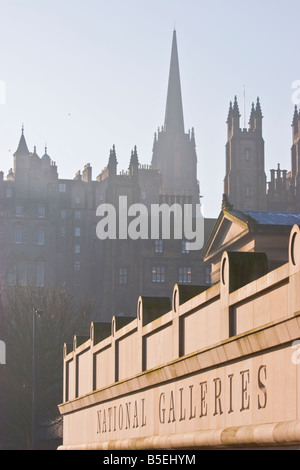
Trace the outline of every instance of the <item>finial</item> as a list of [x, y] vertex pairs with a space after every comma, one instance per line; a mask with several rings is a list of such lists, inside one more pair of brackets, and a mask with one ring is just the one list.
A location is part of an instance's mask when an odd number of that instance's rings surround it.
[[232, 105], [232, 101], [230, 101], [228, 114], [227, 119], [227, 123], [229, 122], [230, 118], [232, 115], [233, 108]]
[[134, 148], [135, 149], [131, 151], [131, 156], [129, 168], [130, 167], [133, 165], [137, 165], [139, 164], [138, 160], [137, 147], [135, 144]]
[[294, 108], [294, 112], [292, 125], [295, 125], [298, 121], [298, 110], [297, 103]]
[[231, 204], [230, 204], [227, 194], [224, 193], [223, 195], [222, 206], [222, 210], [225, 211], [229, 211], [233, 209], [233, 205]]
[[22, 123], [22, 135], [24, 135], [24, 123]]
[[237, 97], [235, 94], [234, 100], [233, 111], [233, 115], [236, 117], [240, 117], [240, 115], [238, 103]]
[[115, 146], [114, 144], [111, 150], [110, 148], [109, 157], [109, 163], [108, 163], [109, 165], [112, 164], [116, 165], [117, 164], [117, 160], [115, 148]]
[[260, 101], [259, 97], [257, 97], [257, 101], [256, 108], [257, 116], [262, 117], [263, 117], [262, 115], [262, 111], [261, 108]]

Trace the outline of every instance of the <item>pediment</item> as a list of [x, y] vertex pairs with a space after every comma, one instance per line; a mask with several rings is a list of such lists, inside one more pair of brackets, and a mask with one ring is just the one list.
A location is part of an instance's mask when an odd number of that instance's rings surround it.
[[226, 250], [242, 237], [249, 233], [249, 228], [247, 223], [230, 214], [226, 212], [222, 212], [207, 242], [204, 257], [205, 260], [208, 260], [213, 257], [217, 254]]

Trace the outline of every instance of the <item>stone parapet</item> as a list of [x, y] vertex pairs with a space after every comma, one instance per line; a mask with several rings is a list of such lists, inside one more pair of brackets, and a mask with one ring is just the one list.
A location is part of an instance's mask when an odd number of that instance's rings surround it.
[[58, 407], [64, 418], [64, 448], [131, 449], [144, 449], [252, 446], [278, 446], [299, 444], [299, 395], [300, 377], [295, 345], [300, 338], [300, 229], [295, 225], [291, 231], [289, 247], [289, 262], [274, 271], [267, 272], [267, 258], [261, 253], [223, 253], [220, 282], [208, 289], [201, 286], [187, 286], [175, 285], [171, 299], [139, 297], [136, 317], [114, 317], [111, 323], [92, 323], [90, 338], [75, 337], [73, 347], [65, 345], [64, 364], [64, 403]]

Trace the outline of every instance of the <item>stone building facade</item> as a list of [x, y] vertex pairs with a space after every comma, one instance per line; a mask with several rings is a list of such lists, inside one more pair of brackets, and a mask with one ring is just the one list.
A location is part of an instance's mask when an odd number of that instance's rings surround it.
[[[56, 163], [49, 157], [47, 148], [41, 158], [34, 147], [33, 153], [28, 148], [23, 129], [19, 144], [14, 156], [14, 164], [5, 180], [3, 172], [0, 173], [0, 267], [2, 281], [12, 286], [18, 282], [25, 284], [63, 288], [69, 290], [77, 300], [93, 300], [95, 304], [94, 319], [109, 320], [114, 315], [128, 315], [134, 308], [139, 295], [170, 295], [174, 282], [203, 284], [210, 282], [209, 267], [202, 261], [201, 250], [190, 252], [184, 239], [151, 239], [147, 240], [117, 239], [98, 240], [96, 229], [99, 219], [95, 213], [100, 204], [112, 204], [116, 209], [117, 219], [125, 207], [119, 207], [120, 196], [127, 197], [128, 207], [136, 203], [143, 204], [148, 210], [152, 204], [166, 203], [170, 206], [176, 203], [182, 207], [186, 204], [199, 205], [199, 183], [197, 179], [197, 160], [194, 131], [185, 132], [184, 127], [176, 33], [174, 30], [173, 38], [166, 112], [164, 125], [155, 136], [151, 165], [140, 163], [137, 148], [132, 149], [128, 170], [119, 172], [115, 145], [110, 151], [107, 166], [98, 176], [93, 177], [93, 169], [89, 163], [70, 180], [59, 178]], [[213, 220], [206, 220], [206, 234], [210, 231]]]

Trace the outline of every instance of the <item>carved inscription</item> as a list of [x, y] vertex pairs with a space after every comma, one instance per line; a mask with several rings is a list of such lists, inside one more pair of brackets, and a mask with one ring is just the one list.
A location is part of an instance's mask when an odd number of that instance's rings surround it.
[[219, 416], [224, 414], [241, 413], [255, 408], [259, 410], [266, 408], [268, 402], [267, 389], [267, 365], [261, 365], [254, 374], [250, 373], [250, 369], [244, 369], [221, 378], [217, 376], [210, 380], [193, 381], [190, 385], [179, 386], [175, 388], [175, 385], [159, 393], [157, 406], [152, 410], [148, 405], [145, 397], [133, 399], [125, 399], [122, 403], [115, 405], [110, 404], [102, 407], [97, 413], [97, 434], [104, 434], [119, 431], [127, 431], [148, 426], [147, 414], [155, 414], [154, 418], [160, 425], [167, 425], [171, 423], [201, 419], [207, 416]]
[[[226, 380], [222, 380], [218, 377], [212, 380], [212, 382], [205, 381], [199, 382], [198, 386], [190, 385], [188, 389], [180, 388], [177, 394], [174, 389], [169, 392], [161, 392], [159, 399], [159, 422], [162, 424], [171, 423], [177, 421], [189, 420], [206, 417], [209, 413], [215, 416], [227, 413], [242, 412], [255, 406], [259, 410], [265, 408], [267, 404], [267, 394], [266, 383], [267, 374], [266, 365], [261, 365], [258, 370], [255, 387], [256, 390], [252, 397], [250, 392], [251, 382], [249, 369], [240, 371], [239, 376], [235, 377], [235, 374], [228, 375]], [[239, 397], [233, 394], [235, 379], [238, 383], [235, 389], [239, 391]], [[225, 387], [227, 392], [225, 398]]]
[[139, 400], [128, 401], [117, 406], [111, 406], [104, 408], [97, 412], [97, 434], [124, 430], [128, 430], [146, 426], [145, 403], [145, 399], [143, 398]]

